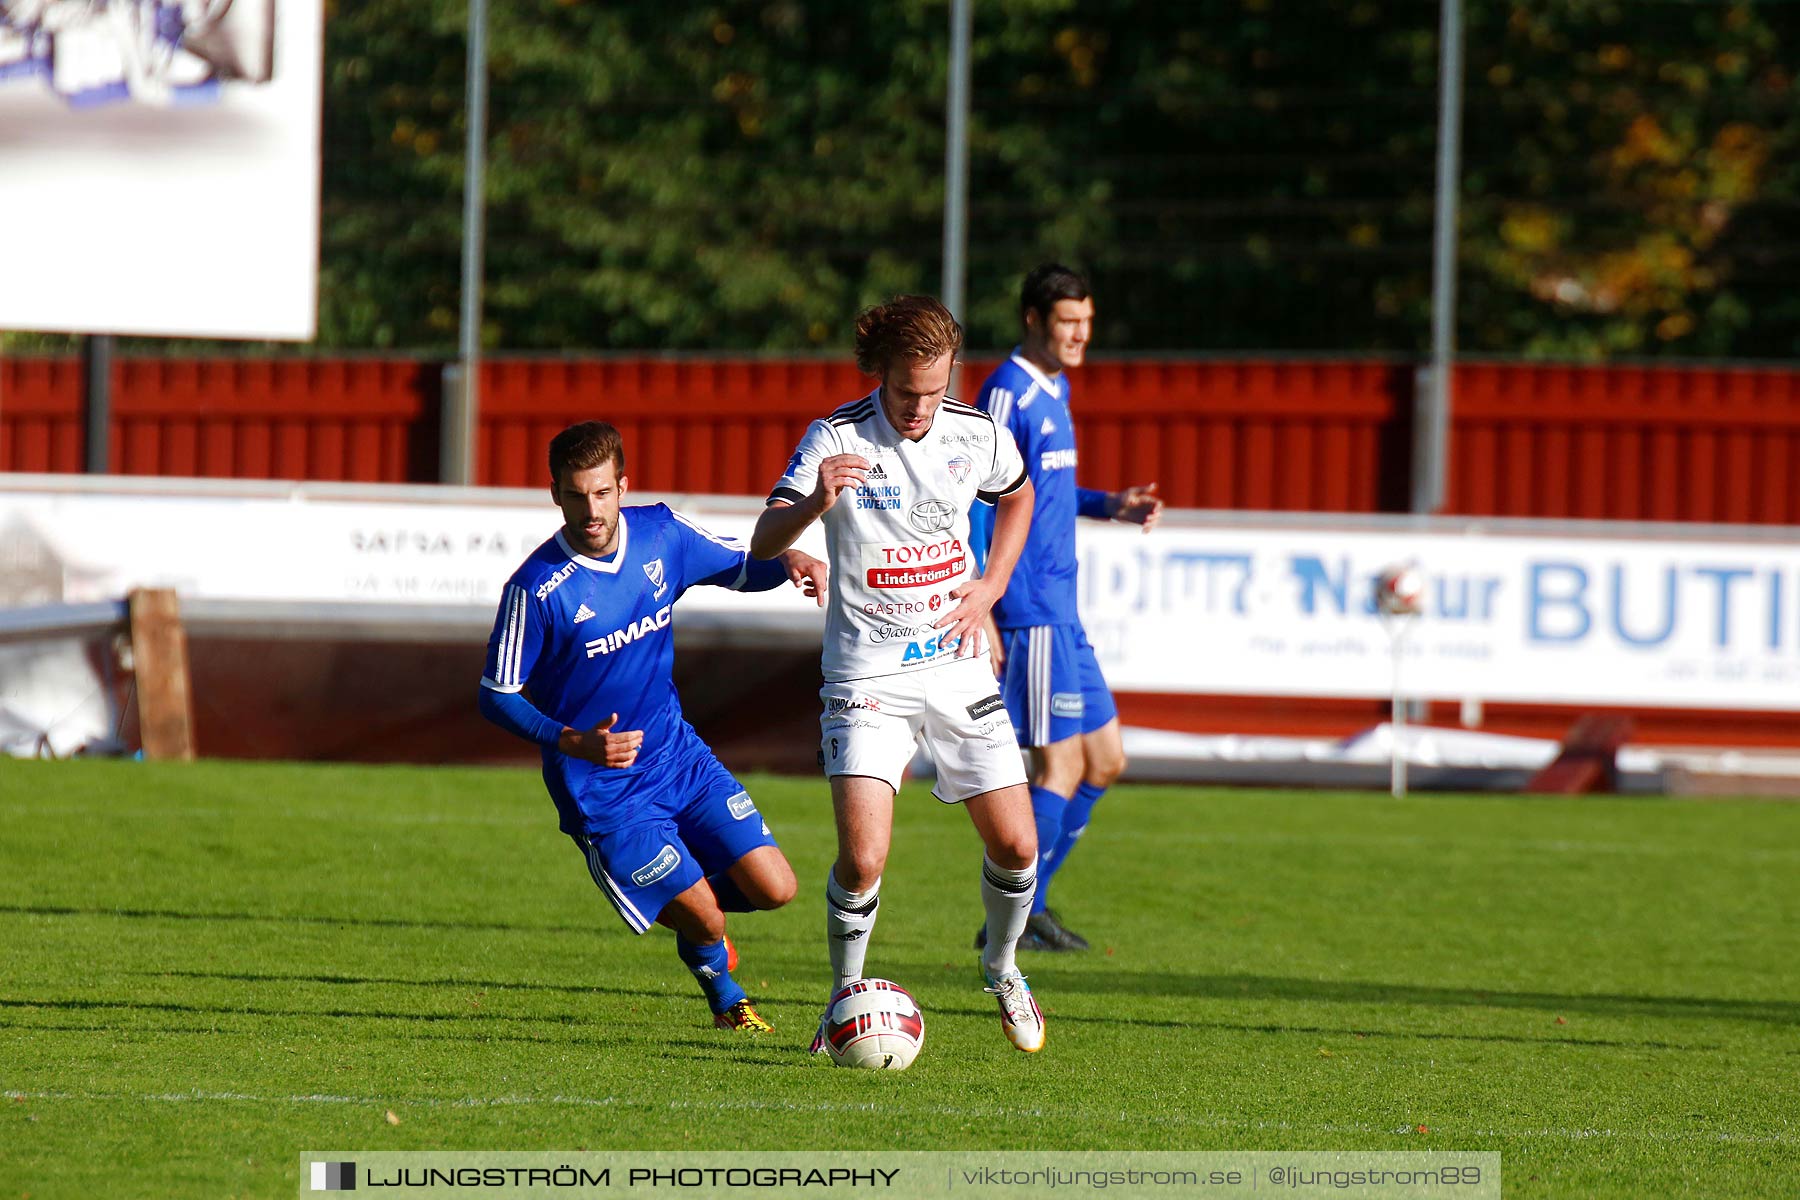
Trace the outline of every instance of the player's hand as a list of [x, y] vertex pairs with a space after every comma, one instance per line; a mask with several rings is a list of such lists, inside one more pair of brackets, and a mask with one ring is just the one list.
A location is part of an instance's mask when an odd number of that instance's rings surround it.
[[844, 490], [862, 486], [866, 481], [866, 473], [872, 465], [860, 455], [842, 454], [825, 458], [819, 465], [817, 482], [811, 498], [820, 515], [829, 510]]
[[961, 658], [979, 655], [983, 647], [983, 632], [993, 606], [999, 598], [998, 589], [985, 577], [966, 581], [948, 593], [950, 598], [959, 601], [957, 607], [934, 623], [934, 627], [946, 630], [944, 640], [956, 644], [956, 657]]
[[997, 681], [1004, 681], [1006, 654], [1003, 640], [1000, 636], [995, 622], [990, 612], [984, 623], [984, 627], [988, 641], [992, 666]]
[[1157, 493], [1158, 484], [1153, 482], [1144, 487], [1133, 486], [1113, 495], [1115, 501], [1112, 518], [1119, 521], [1143, 525], [1146, 534], [1159, 522], [1166, 502]]
[[643, 741], [643, 731], [612, 732], [619, 715], [615, 713], [607, 721], [588, 732], [564, 727], [559, 738], [558, 747], [564, 754], [613, 768], [629, 767], [634, 763]]
[[798, 550], [791, 549], [778, 556], [786, 569], [791, 582], [802, 590], [804, 595], [815, 600], [818, 606], [823, 607], [827, 599], [829, 567], [827, 563]]

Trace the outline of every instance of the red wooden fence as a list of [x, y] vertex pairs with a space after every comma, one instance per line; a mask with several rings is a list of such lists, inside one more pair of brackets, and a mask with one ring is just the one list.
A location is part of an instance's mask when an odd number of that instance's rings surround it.
[[[1800, 488], [1788, 479], [1800, 460], [1800, 370], [1466, 364], [1457, 368], [1447, 511], [1462, 514], [1800, 524]], [[1156, 480], [1172, 503], [1183, 507], [1344, 512], [1404, 511], [1409, 498], [1414, 374], [1410, 364], [1244, 360], [1230, 361], [1100, 361], [1076, 373], [1075, 390], [1084, 483], [1105, 487]], [[442, 365], [408, 360], [197, 360], [126, 359], [115, 365], [111, 465], [117, 473], [402, 482], [436, 480]], [[724, 359], [497, 359], [484, 364], [475, 478], [483, 485], [541, 486], [548, 438], [569, 421], [603, 416], [626, 434], [631, 482], [640, 490], [762, 494], [777, 476], [807, 421], [864, 393], [871, 385], [846, 362]], [[74, 472], [82, 464], [81, 366], [75, 359], [0, 359], [0, 470]], [[965, 367], [963, 392], [968, 395], [994, 363], [987, 357]]]
[[1459, 367], [1456, 377], [1448, 512], [1479, 515], [1779, 524], [1800, 524], [1800, 490], [1790, 475], [1800, 464], [1800, 371], [1762, 368], [1588, 368], [1479, 364]]

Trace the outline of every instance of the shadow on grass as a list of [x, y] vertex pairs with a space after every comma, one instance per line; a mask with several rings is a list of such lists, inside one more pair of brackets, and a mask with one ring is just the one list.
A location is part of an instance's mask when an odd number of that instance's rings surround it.
[[[115, 999], [50, 999], [0, 998], [0, 1010], [83, 1012], [134, 1012], [197, 1015], [301, 1019], [312, 1018], [417, 1022], [435, 1025], [446, 1023], [556, 1025], [586, 1027], [599, 1022], [603, 1015], [551, 1014], [515, 1014], [484, 1012], [442, 1013], [377, 1010], [285, 1008], [268, 1006]], [[611, 994], [666, 999], [666, 993], [614, 989]], [[0, 1027], [30, 1027], [25, 1023], [0, 1020]]]
[[532, 925], [515, 923], [310, 915], [219, 912], [190, 912], [178, 910], [36, 905], [0, 905], [0, 914], [39, 916], [85, 916], [206, 922], [250, 922], [431, 930], [494, 931], [530, 933], [568, 933], [591, 934], [604, 926], [599, 923], [575, 926], [557, 925]]
[[[409, 1031], [397, 1040], [454, 1043], [465, 1046], [476, 1044], [499, 1044], [553, 1047], [586, 1047], [615, 1050], [646, 1047], [652, 1043], [648, 1038], [636, 1041], [630, 1037], [605, 1037], [581, 1036], [577, 1031], [591, 1026], [559, 1026], [560, 1033], [556, 1036], [493, 1030], [486, 1030], [461, 1034], [436, 1031]], [[226, 1029], [209, 1025], [144, 1025], [125, 1028], [115, 1025], [0, 1021], [0, 1028], [34, 1032], [62, 1032], [86, 1034], [202, 1036], [206, 1037], [237, 1036], [266, 1039], [268, 1033], [258, 1028]], [[668, 1043], [660, 1036], [653, 1044], [659, 1047]], [[707, 1043], [697, 1037], [692, 1044], [704, 1047]], [[794, 1051], [790, 1049], [771, 1053], [791, 1055]], [[719, 1049], [719, 1043], [712, 1043], [712, 1049]]]
[[[666, 998], [677, 994], [673, 991], [634, 990], [598, 984], [575, 984], [467, 978], [412, 978], [353, 975], [337, 973], [300, 973], [290, 974], [180, 970], [126, 972], [130, 974], [151, 978], [178, 978], [258, 983], [316, 983], [345, 986], [367, 985], [539, 992], [584, 995], [598, 994]], [[670, 978], [686, 985], [687, 979], [671, 965]], [[693, 992], [694, 999], [699, 999], [699, 992]]]
[[[616, 1047], [633, 1044], [633, 1037], [583, 1037], [578, 1034], [601, 1026], [624, 1029], [604, 1011], [593, 1014], [412, 1013], [374, 1010], [310, 1009], [125, 1000], [0, 998], [0, 1011], [13, 1010], [23, 1017], [36, 1011], [199, 1015], [203, 1016], [403, 1022], [438, 1029], [461, 1022], [478, 1028], [462, 1033], [432, 1033], [415, 1027], [401, 1035], [404, 1040], [471, 1042], [511, 1042], [546, 1045], [587, 1045]], [[1710, 1045], [1687, 1045], [1658, 1041], [1484, 1033], [1394, 1030], [1278, 1023], [1076, 1015], [1051, 1012], [1048, 1024], [1107, 1028], [1372, 1038], [1381, 1040], [1535, 1045], [1580, 1048], [1623, 1048], [1699, 1052], [1719, 1049]], [[698, 1048], [717, 1060], [787, 1064], [792, 1050], [708, 1038], [675, 1040], [674, 1045]], [[212, 1027], [134, 1025], [125, 1028], [102, 1021], [91, 1026], [57, 1025], [33, 1021], [0, 1019], [0, 1029], [58, 1029], [90, 1032], [141, 1033], [219, 1033], [242, 1032]], [[936, 1004], [931, 1011], [936, 1016], [990, 1020], [995, 1013], [987, 1007]], [[604, 988], [608, 995], [668, 999], [668, 993]], [[546, 1026], [567, 1032], [557, 1035], [511, 1032], [518, 1026]], [[653, 1038], [658, 1046], [670, 1045], [668, 1038]], [[684, 1057], [671, 1051], [663, 1057]]]
[[1216, 976], [1124, 971], [1064, 973], [1044, 971], [1044, 986], [1058, 994], [1155, 996], [1172, 998], [1441, 1007], [1515, 1008], [1612, 1017], [1698, 1018], [1800, 1024], [1800, 1002], [1747, 1000], [1711, 997], [1517, 991], [1334, 979], [1309, 979], [1247, 975]]
[[[1676, 1043], [1645, 1040], [1585, 1038], [1566, 1035], [1535, 1036], [1508, 1034], [1404, 1030], [1384, 1030], [1377, 1027], [1337, 1027], [1269, 1022], [1238, 1022], [1192, 1019], [1162, 1019], [1115, 1016], [1086, 1016], [1058, 1012], [1052, 1007], [1046, 1007], [1046, 1025], [1051, 1029], [1067, 1024], [1140, 1030], [1208, 1031], [1318, 1037], [1351, 1037], [1397, 1041], [1462, 1042], [1588, 1048], [1646, 1049], [1702, 1052], [1720, 1049], [1717, 1045]], [[994, 1015], [990, 1009], [936, 1005], [932, 1011], [941, 1016], [964, 1016], [985, 1020]]]
[[716, 1038], [684, 1037], [658, 1039], [659, 1056], [681, 1062], [704, 1060], [722, 1064], [736, 1063], [801, 1070], [817, 1069], [813, 1056], [804, 1053], [801, 1044], [778, 1033], [773, 1036], [763, 1035], [754, 1041], [739, 1033], [723, 1034]]

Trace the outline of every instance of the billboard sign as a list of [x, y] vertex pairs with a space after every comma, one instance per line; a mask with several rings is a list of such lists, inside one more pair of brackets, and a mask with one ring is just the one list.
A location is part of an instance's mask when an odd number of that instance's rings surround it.
[[0, 0], [0, 209], [12, 233], [0, 273], [0, 329], [309, 340], [316, 332], [322, 0]]

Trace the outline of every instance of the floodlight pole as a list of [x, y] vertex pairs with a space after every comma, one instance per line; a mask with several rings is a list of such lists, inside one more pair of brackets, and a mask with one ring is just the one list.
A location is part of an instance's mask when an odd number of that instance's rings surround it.
[[466, 129], [461, 300], [458, 363], [446, 372], [440, 455], [440, 481], [465, 486], [474, 483], [473, 461], [478, 428], [483, 266], [487, 73], [487, 0], [468, 0], [466, 87]]
[[1438, 148], [1435, 187], [1431, 364], [1416, 388], [1412, 507], [1416, 513], [1440, 512], [1447, 498], [1449, 421], [1452, 403], [1452, 373], [1455, 351], [1456, 272], [1459, 175], [1463, 80], [1462, 0], [1441, 0]]
[[1392, 661], [1392, 698], [1390, 727], [1391, 743], [1391, 793], [1394, 798], [1405, 799], [1408, 790], [1407, 763], [1405, 742], [1408, 701], [1404, 692], [1402, 675], [1406, 640], [1414, 618], [1406, 615], [1397, 615], [1391, 618], [1389, 632]]
[[942, 301], [959, 322], [964, 319], [968, 144], [967, 133], [970, 99], [972, 6], [970, 0], [953, 0], [951, 11], [951, 48], [946, 109], [945, 212], [943, 237]]

